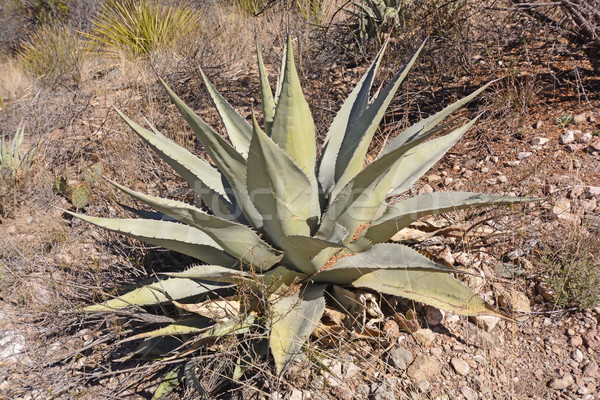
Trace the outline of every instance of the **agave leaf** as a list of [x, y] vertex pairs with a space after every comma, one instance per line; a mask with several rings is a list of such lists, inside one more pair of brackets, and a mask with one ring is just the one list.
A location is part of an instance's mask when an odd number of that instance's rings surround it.
[[248, 169], [247, 184], [248, 190], [256, 207], [262, 215], [264, 228], [268, 236], [276, 246], [281, 246], [282, 237], [297, 234], [307, 236], [311, 235], [311, 229], [315, 229], [320, 211], [317, 192], [303, 169], [298, 166], [287, 154], [260, 129], [254, 118], [254, 133], [248, 158]]
[[287, 51], [281, 92], [279, 96], [271, 129], [271, 137], [304, 171], [310, 179], [315, 181], [316, 147], [315, 128], [311, 112], [303, 94], [294, 61], [291, 35], [287, 36]]
[[501, 316], [489, 306], [474, 292], [461, 282], [444, 272], [437, 272], [408, 269], [404, 270], [379, 270], [367, 274], [353, 282], [353, 286], [371, 289], [391, 295], [399, 296], [416, 301], [424, 303], [442, 310], [451, 311], [458, 314], [471, 316], [482, 315], [488, 315]]
[[319, 323], [325, 308], [324, 292], [327, 285], [310, 285], [301, 293], [297, 292], [292, 295], [279, 298], [272, 306], [273, 314], [270, 342], [270, 348], [275, 361], [277, 374], [281, 375], [290, 360], [299, 353], [303, 345]]
[[440, 264], [436, 263], [407, 246], [395, 243], [386, 243], [382, 244], [377, 244], [365, 252], [341, 258], [330, 268], [318, 273], [310, 278], [317, 283], [327, 283], [339, 285], [344, 285], [351, 284], [361, 277], [369, 273], [382, 269], [410, 269], [422, 271], [439, 272], [449, 273], [458, 271]]
[[342, 243], [336, 243], [313, 237], [297, 235], [283, 237], [282, 246], [285, 255], [284, 264], [288, 259], [289, 263], [304, 273], [309, 274], [313, 274], [320, 270], [333, 254], [335, 254], [341, 248], [346, 246]]
[[424, 143], [420, 143], [429, 137], [429, 133], [405, 145], [398, 148], [373, 162], [346, 185], [337, 196], [323, 217], [323, 221], [319, 230], [319, 234], [327, 236], [335, 223], [342, 224], [350, 233], [344, 242], [349, 241], [360, 226], [377, 218], [385, 211], [385, 200], [391, 190], [408, 183], [412, 184], [444, 154], [464, 133], [475, 121], [467, 124], [444, 136]]
[[382, 92], [364, 112], [360, 116], [352, 127], [345, 136], [337, 157], [335, 169], [336, 188], [342, 188], [362, 170], [365, 158], [373, 136], [379, 125], [384, 115], [386, 110], [397, 91], [400, 85], [404, 80], [424, 46], [425, 41], [403, 68], [395, 75]]
[[152, 400], [159, 400], [163, 398], [177, 388], [184, 379], [183, 371], [181, 366], [177, 366], [170, 371], [163, 379], [157, 388], [153, 395]]
[[182, 202], [150, 196], [129, 189], [113, 182], [115, 186], [134, 198], [174, 218], [203, 232], [228, 253], [234, 257], [242, 260], [247, 263], [251, 263], [260, 271], [268, 269], [280, 260], [281, 256], [258, 236], [252, 229], [246, 226], [232, 221], [228, 221], [208, 214], [202, 210]]
[[[262, 278], [262, 284], [271, 289], [270, 292], [278, 292], [280, 288], [289, 287], [294, 283], [298, 283], [306, 279], [310, 276], [293, 269], [291, 269], [280, 265], [265, 273]], [[259, 289], [263, 289], [260, 286]]]
[[131, 336], [120, 342], [122, 343], [142, 339], [164, 336], [173, 336], [195, 334], [206, 332], [213, 327], [211, 320], [205, 317], [196, 315], [192, 315], [192, 316], [182, 319], [172, 324], [150, 331]]
[[379, 243], [388, 241], [394, 234], [426, 215], [434, 215], [467, 208], [518, 203], [534, 201], [540, 199], [533, 198], [519, 197], [467, 192], [434, 192], [413, 197], [389, 206], [383, 216], [371, 224], [363, 236], [372, 243]]
[[108, 311], [125, 308], [131, 305], [143, 306], [159, 304], [165, 302], [209, 293], [216, 290], [227, 288], [229, 285], [217, 284], [211, 284], [183, 278], [171, 278], [137, 288], [116, 298], [107, 301], [103, 303], [90, 306], [82, 309], [87, 312], [95, 312]]
[[464, 315], [500, 315], [495, 312], [476, 294], [461, 282], [450, 276], [448, 272], [460, 272], [435, 263], [405, 245], [387, 243], [376, 245], [366, 252], [340, 259], [332, 268], [322, 272], [313, 277], [315, 282], [333, 282], [341, 284], [351, 283], [354, 287], [360, 287], [425, 303], [434, 307]]
[[390, 142], [384, 149], [380, 155], [380, 157], [414, 140], [430, 131], [447, 117], [467, 104], [489, 87], [489, 86], [496, 81], [492, 81], [477, 90], [469, 95], [444, 108], [444, 109], [410, 126], [393, 139]]
[[261, 100], [266, 134], [270, 136], [271, 132], [271, 125], [272, 125], [275, 112], [275, 103], [268, 77], [263, 61], [262, 54], [257, 40], [256, 45], [258, 62], [260, 85]]
[[134, 358], [144, 360], [153, 360], [163, 358], [168, 354], [178, 349], [181, 345], [181, 341], [173, 337], [156, 337], [143, 340], [134, 351], [115, 361], [126, 361]]
[[213, 264], [234, 266], [238, 261], [223, 252], [221, 247], [209, 236], [201, 230], [176, 222], [141, 219], [117, 219], [93, 217], [66, 211], [68, 214], [102, 228], [115, 232], [155, 245], [160, 246]]
[[[387, 197], [401, 194], [411, 186], [438, 161], [443, 157], [446, 153], [464, 134], [476, 121], [478, 117], [468, 123], [446, 135], [429, 141], [411, 149], [404, 157], [401, 168], [394, 169], [394, 178], [392, 184], [388, 189]], [[393, 188], [393, 191], [388, 191]]]
[[347, 133], [354, 124], [359, 116], [364, 112], [368, 105], [369, 95], [373, 82], [389, 40], [387, 40], [359, 82], [350, 94], [336, 115], [329, 129], [323, 145], [323, 150], [319, 166], [319, 179], [323, 192], [329, 193], [335, 182], [335, 169], [339, 151]]
[[197, 192], [205, 203], [210, 206], [213, 212], [220, 217], [228, 219], [234, 219], [235, 206], [227, 200], [226, 190], [224, 184], [224, 179], [221, 173], [207, 162], [197, 157], [188, 151], [157, 132], [153, 133], [143, 128], [128, 118], [118, 110], [116, 110], [123, 120], [167, 163]]
[[164, 81], [160, 80], [171, 99], [192, 129], [207, 153], [222, 173], [233, 190], [236, 199], [244, 215], [254, 228], [259, 229], [262, 225], [262, 221], [260, 215], [253, 205], [246, 189], [246, 161], [243, 156], [236, 151], [230, 144], [217, 133], [196, 114], [168, 87]]
[[283, 54], [279, 72], [276, 85], [275, 100], [276, 105], [279, 101], [280, 96], [283, 85], [283, 81], [285, 73], [286, 64], [287, 64], [288, 41], [286, 36], [286, 39], [283, 44]]
[[244, 156], [246, 156], [249, 148], [252, 134], [252, 127], [231, 105], [214, 87], [201, 68], [200, 70], [202, 77], [210, 95], [218, 111], [222, 121], [226, 128], [229, 137], [232, 143], [239, 152]]
[[269, 344], [267, 340], [261, 339], [251, 339], [247, 344], [242, 342], [241, 346], [245, 347], [239, 352], [243, 355], [237, 359], [236, 366], [232, 375], [232, 381], [238, 381], [246, 371], [249, 368], [257, 365], [260, 359], [266, 358], [268, 352]]
[[165, 274], [173, 277], [204, 280], [215, 282], [237, 283], [242, 279], [246, 278], [250, 279], [253, 275], [247, 272], [215, 265], [196, 265], [182, 272]]

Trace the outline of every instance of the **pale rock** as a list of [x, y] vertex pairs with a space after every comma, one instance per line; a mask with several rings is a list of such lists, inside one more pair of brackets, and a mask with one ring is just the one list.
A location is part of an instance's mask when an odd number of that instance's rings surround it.
[[441, 176], [433, 174], [432, 175], [428, 175], [427, 178], [428, 183], [431, 183], [439, 181], [442, 179]]
[[518, 167], [520, 165], [520, 161], [516, 160], [511, 160], [513, 161], [506, 161], [502, 164], [507, 167]]
[[16, 330], [0, 330], [0, 366], [14, 363], [24, 361], [25, 345], [25, 336], [20, 332]]
[[592, 141], [593, 137], [592, 133], [590, 132], [585, 132], [576, 138], [577, 143], [584, 144], [590, 143]]
[[454, 265], [455, 261], [454, 256], [453, 258], [451, 250], [447, 247], [445, 247], [443, 251], [439, 254], [440, 258], [444, 260], [447, 263], [451, 265]]
[[500, 317], [490, 316], [486, 315], [482, 315], [480, 316], [476, 316], [472, 318], [475, 324], [483, 329], [487, 332], [491, 332], [501, 320]]
[[502, 175], [500, 175], [500, 177], [499, 175], [497, 179], [499, 181], [497, 182], [504, 183], [508, 182], [508, 178], [506, 176]]
[[490, 157], [490, 161], [491, 161], [495, 164], [497, 164], [499, 161], [499, 157], [497, 156], [492, 156]]
[[466, 400], [477, 400], [479, 396], [478, 395], [476, 391], [475, 391], [471, 388], [467, 386], [463, 386], [461, 389], [461, 393], [462, 393]]
[[310, 397], [305, 397], [303, 392], [299, 390], [295, 389], [292, 389], [290, 394], [288, 398], [290, 400], [305, 400], [309, 398]]
[[428, 347], [432, 344], [435, 339], [436, 336], [434, 332], [429, 329], [420, 329], [412, 334], [416, 342], [423, 347]]
[[414, 360], [412, 353], [408, 350], [400, 346], [396, 346], [390, 350], [390, 359], [395, 367], [401, 370], [405, 370]]
[[456, 373], [462, 376], [466, 376], [470, 371], [470, 368], [467, 362], [459, 358], [452, 358], [451, 363], [451, 364], [453, 368]]
[[559, 218], [563, 218], [563, 215], [569, 213], [571, 209], [571, 202], [566, 198], [561, 197], [556, 200], [554, 205], [552, 209], [552, 213], [554, 217]]
[[582, 385], [578, 387], [576, 393], [580, 395], [585, 395], [589, 393], [589, 391], [588, 387]]
[[464, 170], [463, 177], [467, 178], [467, 179], [472, 177], [474, 173], [472, 170], [466, 170], [465, 172]]
[[347, 380], [353, 378], [353, 377], [358, 375], [361, 373], [361, 369], [355, 364], [351, 362], [347, 362], [342, 365], [343, 376], [344, 380]]
[[599, 372], [599, 367], [597, 362], [593, 360], [585, 366], [583, 370], [583, 375], [586, 377], [597, 378], [599, 377], [598, 370]]
[[584, 211], [589, 213], [593, 212], [596, 208], [598, 204], [596, 198], [592, 198], [591, 200], [583, 200], [582, 203], [582, 207]]
[[509, 290], [499, 296], [499, 302], [502, 307], [507, 308], [514, 311], [528, 313], [531, 311], [530, 302], [526, 294], [520, 291], [516, 290]]
[[583, 354], [580, 349], [576, 349], [571, 352], [571, 358], [578, 363], [582, 362], [583, 360]]
[[545, 184], [543, 190], [543, 194], [547, 195], [551, 194], [556, 191], [556, 186], [554, 185], [549, 184]]
[[584, 187], [580, 185], [577, 185], [573, 187], [568, 191], [567, 196], [571, 199], [575, 199], [582, 196], [584, 193]]
[[354, 393], [347, 387], [343, 385], [337, 385], [339, 386], [335, 386], [331, 389], [331, 393], [336, 399], [343, 400], [351, 400], [355, 398]]
[[425, 380], [435, 376], [441, 371], [441, 366], [438, 360], [431, 356], [422, 354], [417, 357], [412, 364], [408, 367], [407, 374], [414, 382], [419, 383]]
[[563, 376], [563, 377], [554, 379], [549, 382], [549, 386], [553, 389], [558, 390], [563, 390], [569, 387], [570, 386], [574, 383], [574, 379], [572, 375], [568, 373]]
[[428, 391], [430, 387], [430, 383], [429, 381], [425, 379], [418, 384], [418, 387], [419, 391], [423, 392], [427, 392]]
[[535, 146], [542, 146], [549, 142], [550, 140], [549, 138], [541, 137], [536, 137], [531, 140], [531, 144]]
[[471, 260], [466, 252], [461, 252], [454, 255], [455, 261], [459, 264], [465, 266], [467, 266], [471, 264]]
[[587, 196], [591, 198], [600, 198], [600, 186], [591, 186], [587, 188]]
[[444, 312], [435, 307], [430, 306], [426, 306], [425, 309], [425, 315], [427, 323], [430, 326], [435, 326], [439, 325], [442, 321], [444, 317]]
[[573, 118], [573, 121], [577, 124], [581, 123], [586, 121], [588, 117], [588, 113], [582, 113], [577, 115], [576, 114]]
[[560, 136], [559, 141], [560, 144], [565, 145], [573, 143], [575, 140], [575, 135], [577, 134], [581, 134], [581, 131], [577, 130], [567, 130], [564, 134]]
[[579, 144], [569, 144], [565, 146], [566, 150], [571, 153], [575, 153], [580, 151], [583, 149], [583, 145]]
[[488, 167], [482, 167], [481, 170], [482, 173], [489, 173], [489, 171], [490, 171]]
[[533, 128], [535, 129], [539, 129], [543, 126], [543, 122], [541, 121], [537, 121], [534, 125], [533, 123]]
[[517, 154], [517, 158], [520, 160], [522, 160], [529, 157], [534, 153], [530, 152], [520, 152]]
[[446, 177], [444, 180], [444, 186], [448, 186], [455, 180], [451, 177]]
[[424, 194], [433, 193], [434, 190], [433, 189], [429, 184], [426, 184], [418, 190], [418, 194]]

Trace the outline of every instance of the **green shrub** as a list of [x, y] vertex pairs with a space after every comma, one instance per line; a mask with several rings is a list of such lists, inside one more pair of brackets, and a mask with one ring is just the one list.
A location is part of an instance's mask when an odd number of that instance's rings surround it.
[[39, 28], [22, 47], [20, 53], [20, 59], [23, 65], [25, 71], [36, 77], [45, 80], [72, 81], [79, 82], [81, 76], [80, 72], [82, 63], [85, 55], [85, 50], [82, 42], [78, 34], [72, 31], [69, 27], [57, 25], [46, 25]]
[[234, 5], [242, 14], [246, 15], [253, 16], [257, 14], [264, 9], [267, 3], [267, 0], [233, 0]]
[[97, 48], [106, 54], [117, 56], [123, 53], [133, 58], [150, 56], [156, 50], [168, 48], [178, 39], [185, 36], [197, 26], [199, 21], [197, 13], [190, 8], [163, 7], [148, 0], [115, 0], [106, 3], [98, 16], [93, 22], [93, 27], [90, 33], [86, 35]]
[[[423, 216], [474, 207], [524, 202], [532, 199], [463, 192], [438, 192], [409, 198], [392, 204], [388, 199], [405, 192], [460, 139], [475, 120], [433, 139], [444, 119], [479, 94], [485, 87], [410, 127], [389, 142], [379, 158], [363, 168], [370, 143], [390, 103], [423, 46], [375, 97], [370, 99], [371, 88], [383, 54], [382, 49], [335, 118], [326, 137], [322, 155], [318, 157], [314, 122], [301, 88], [289, 35], [276, 92], [272, 92], [259, 52], [258, 56], [264, 131], [254, 117], [250, 124], [218, 93], [204, 74], [204, 81], [227, 130], [231, 144], [210, 127], [161, 81], [172, 101], [193, 130], [214, 165], [191, 153], [155, 130], [147, 130], [121, 114], [128, 125], [194, 188], [202, 202], [202, 209], [179, 201], [153, 197], [112, 183], [141, 204], [154, 208], [156, 212], [128, 208], [144, 218], [116, 219], [70, 214], [94, 225], [182, 253], [205, 262], [178, 273], [168, 273], [119, 297], [83, 309], [88, 312], [108, 312], [134, 305], [165, 311], [151, 306], [169, 303], [192, 314], [181, 316], [174, 312], [174, 323], [135, 336], [131, 339], [145, 339], [134, 355], [142, 357], [159, 347], [161, 338], [181, 334], [183, 341], [155, 356], [181, 360], [181, 365], [170, 373], [164, 384], [159, 387], [161, 394], [186, 375], [193, 384], [196, 374], [180, 374], [189, 364], [194, 372], [195, 360], [185, 360], [199, 342], [249, 333], [246, 345], [262, 357], [270, 353], [278, 376], [302, 349], [324, 314], [326, 293], [333, 286], [367, 289], [405, 298], [464, 315], [499, 315], [469, 288], [450, 274], [458, 271], [436, 263], [405, 244], [387, 243], [396, 232]], [[258, 360], [240, 349], [238, 359], [229, 372], [236, 381]]]

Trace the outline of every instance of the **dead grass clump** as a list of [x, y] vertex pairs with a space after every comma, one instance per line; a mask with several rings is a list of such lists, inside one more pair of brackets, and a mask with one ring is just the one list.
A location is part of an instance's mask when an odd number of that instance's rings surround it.
[[578, 229], [570, 233], [568, 239], [557, 242], [555, 247], [549, 248], [542, 256], [540, 261], [542, 266], [547, 270], [548, 274], [547, 282], [555, 293], [553, 302], [560, 307], [576, 307], [580, 309], [595, 307], [600, 300], [600, 241], [596, 235], [583, 229]]
[[33, 76], [49, 83], [79, 82], [81, 78], [81, 67], [85, 54], [84, 48], [78, 33], [74, 32], [68, 26], [52, 25], [44, 25], [21, 47], [20, 58], [25, 70]]
[[23, 97], [26, 93], [26, 89], [31, 85], [31, 81], [18, 61], [12, 57], [0, 56], [0, 109], [4, 108], [9, 100], [17, 99]]

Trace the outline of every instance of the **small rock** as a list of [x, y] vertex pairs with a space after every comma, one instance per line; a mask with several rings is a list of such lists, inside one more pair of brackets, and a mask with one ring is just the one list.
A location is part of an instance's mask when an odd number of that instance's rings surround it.
[[576, 393], [580, 395], [585, 395], [589, 393], [589, 389], [586, 386], [582, 385], [577, 388]]
[[587, 113], [582, 113], [577, 115], [576, 114], [573, 118], [573, 121], [577, 124], [587, 121], [588, 115]]
[[339, 386], [335, 386], [331, 389], [331, 393], [336, 399], [343, 400], [351, 400], [355, 398], [353, 392], [347, 387], [340, 385]]
[[549, 142], [550, 140], [549, 138], [541, 137], [536, 137], [531, 140], [531, 144], [535, 146], [542, 146]]
[[431, 183], [436, 182], [442, 180], [441, 176], [433, 174], [434, 175], [428, 175], [427, 178], [428, 183]]
[[529, 157], [534, 153], [530, 152], [520, 152], [517, 154], [517, 158], [520, 160], [522, 160]]
[[455, 180], [451, 177], [448, 177], [444, 179], [444, 186], [448, 186]]
[[596, 378], [600, 377], [599, 376], [598, 371], [599, 371], [599, 367], [597, 362], [592, 360], [592, 361], [585, 366], [583, 370], [583, 375], [587, 377]]
[[560, 144], [565, 145], [573, 143], [575, 140], [575, 130], [569, 130], [564, 133], [564, 134], [560, 136], [559, 141]]
[[552, 213], [554, 217], [559, 218], [564, 218], [564, 215], [569, 213], [571, 209], [571, 202], [566, 198], [558, 198], [555, 202], [555, 203], [552, 209]]
[[429, 329], [420, 329], [412, 334], [416, 342], [423, 347], [428, 347], [432, 344], [435, 339], [436, 336], [434, 332]]
[[422, 381], [418, 384], [418, 389], [422, 392], [426, 392], [428, 391], [430, 387], [430, 382], [426, 379]]
[[342, 377], [343, 377], [345, 381], [352, 378], [353, 377], [358, 375], [361, 373], [361, 369], [355, 364], [351, 362], [347, 362], [342, 365], [342, 373], [343, 373]]
[[421, 354], [417, 357], [412, 364], [408, 367], [407, 374], [414, 382], [419, 383], [426, 379], [430, 378], [437, 375], [441, 371], [441, 366], [439, 362], [434, 358], [430, 356]]
[[439, 257], [443, 259], [446, 262], [451, 265], [454, 265], [455, 261], [455, 260], [450, 249], [451, 248], [445, 247], [439, 255]]
[[568, 191], [567, 196], [571, 199], [575, 199], [581, 197], [584, 193], [584, 187], [580, 185], [577, 185], [573, 187]]
[[568, 373], [563, 376], [563, 377], [554, 379], [549, 382], [549, 386], [553, 389], [558, 390], [563, 390], [569, 387], [570, 386], [574, 383], [574, 379], [572, 375]]
[[499, 302], [501, 306], [509, 309], [515, 311], [529, 313], [531, 310], [530, 306], [530, 302], [526, 294], [522, 292], [515, 290], [509, 290], [499, 296]]
[[454, 358], [451, 360], [451, 364], [456, 373], [462, 376], [466, 376], [469, 373], [470, 369], [468, 363], [461, 359], [457, 358]]
[[580, 349], [576, 349], [572, 351], [571, 356], [572, 359], [579, 363], [583, 361], [583, 354]]
[[583, 149], [583, 145], [579, 144], [569, 144], [565, 147], [567, 151], [571, 153], [575, 153], [580, 151]]
[[506, 176], [502, 175], [501, 175], [497, 177], [498, 182], [503, 183], [504, 183], [508, 182], [508, 178]]
[[433, 193], [434, 190], [433, 189], [429, 184], [426, 184], [418, 190], [418, 194], [424, 194]]
[[533, 128], [535, 129], [539, 129], [543, 126], [543, 122], [541, 121], [537, 121], [534, 125], [533, 123]]
[[579, 336], [573, 336], [570, 341], [570, 345], [573, 347], [577, 347], [582, 345], [583, 343], [583, 341], [581, 337]]
[[463, 177], [467, 178], [467, 179], [472, 177], [474, 173], [472, 170], [466, 170], [465, 172], [464, 170]]
[[506, 161], [502, 164], [507, 167], [516, 167], [520, 165], [520, 161], [516, 160], [511, 160], [513, 161]]
[[476, 316], [472, 318], [475, 324], [480, 327], [484, 329], [487, 332], [491, 332], [496, 326], [501, 319], [498, 317], [492, 316], [483, 315], [479, 316]]
[[598, 337], [597, 329], [595, 327], [587, 330], [582, 336], [583, 340], [589, 349], [594, 350], [600, 346], [600, 340]]
[[482, 169], [481, 167], [481, 172], [485, 174], [485, 173], [489, 173], [489, 171], [490, 171], [488, 167], [483, 167]]
[[304, 395], [302, 391], [296, 389], [292, 389], [290, 394], [288, 398], [290, 400], [301, 400], [305, 399]]
[[540, 381], [543, 380], [544, 376], [544, 371], [540, 368], [539, 368], [534, 371], [534, 375], [536, 378], [536, 379]]
[[477, 400], [478, 398], [478, 394], [474, 390], [467, 386], [463, 386], [461, 389], [461, 393], [462, 393], [466, 400]]
[[395, 346], [390, 352], [390, 359], [395, 367], [401, 370], [405, 370], [413, 361], [413, 357], [412, 353], [408, 350], [400, 346]]
[[576, 138], [577, 143], [586, 144], [591, 142], [593, 138], [593, 135], [590, 133], [592, 132], [586, 132]]
[[439, 358], [441, 357], [443, 353], [443, 349], [440, 347], [433, 347], [435, 348], [431, 348], [430, 353], [433, 356], [437, 358]]
[[435, 326], [439, 325], [442, 321], [444, 317], [444, 312], [434, 307], [430, 306], [426, 306], [425, 311], [426, 309], [426, 320], [428, 325], [431, 326]]
[[600, 186], [591, 186], [587, 188], [587, 196], [591, 198], [596, 198], [600, 197]]

